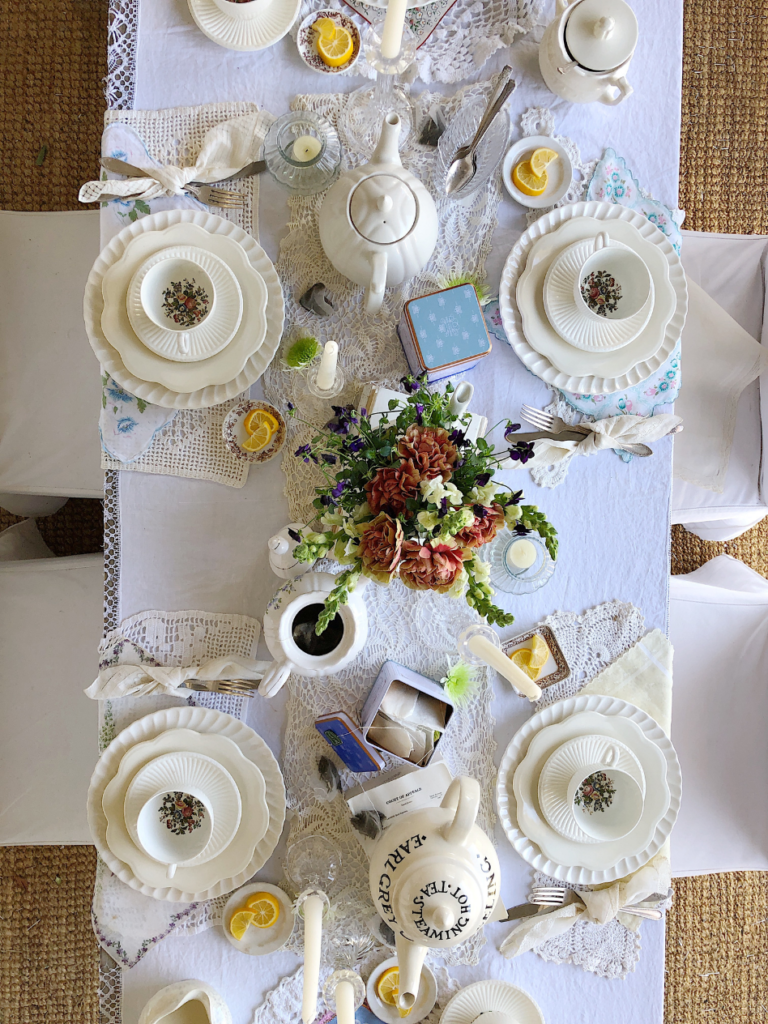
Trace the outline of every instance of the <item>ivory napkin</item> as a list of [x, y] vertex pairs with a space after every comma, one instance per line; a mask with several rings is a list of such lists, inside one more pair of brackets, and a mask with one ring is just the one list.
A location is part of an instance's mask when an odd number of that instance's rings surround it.
[[[264, 139], [264, 112], [255, 112], [220, 123], [208, 131], [194, 165], [183, 167], [159, 164], [148, 155], [137, 165], [147, 172], [146, 178], [113, 179], [88, 182], [81, 187], [78, 198], [83, 203], [99, 202], [118, 197], [127, 197], [147, 201], [160, 197], [183, 196], [185, 184], [191, 181], [213, 182], [222, 181], [257, 159]], [[146, 152], [146, 148], [137, 136], [138, 146], [121, 147]], [[129, 126], [120, 125], [121, 132], [136, 134]], [[105, 131], [104, 150], [111, 151], [105, 142], [109, 128]]]
[[[666, 894], [672, 883], [668, 843], [651, 861], [628, 877], [591, 892], [579, 891], [585, 905], [575, 904], [525, 919], [518, 924], [499, 947], [503, 955], [510, 959], [566, 931], [582, 918], [597, 924], [605, 924], [615, 917], [629, 929], [638, 930], [641, 919], [618, 913], [621, 906], [642, 901], [654, 893]], [[666, 732], [670, 732], [672, 696], [672, 646], [661, 630], [653, 630], [582, 689], [580, 694], [598, 694], [618, 697], [639, 707], [653, 717]]]
[[136, 665], [111, 665], [101, 669], [97, 678], [84, 692], [93, 699], [100, 700], [161, 694], [180, 695], [179, 686], [188, 679], [212, 680], [236, 678], [259, 681], [272, 663], [232, 657], [221, 657], [195, 665], [173, 668], [165, 668], [148, 664]]
[[720, 493], [723, 489], [734, 432], [738, 400], [745, 387], [768, 367], [768, 352], [693, 280], [687, 278], [689, 301], [688, 315], [682, 336], [683, 386], [674, 407], [685, 418], [686, 429], [674, 442], [674, 476], [697, 486]]
[[[589, 456], [606, 449], [629, 443], [647, 443], [660, 439], [681, 422], [681, 417], [669, 414], [661, 414], [650, 417], [631, 415], [610, 417], [594, 422], [583, 421], [580, 425], [590, 429], [583, 441], [547, 439], [534, 442], [534, 458], [526, 464], [554, 465], [577, 454]], [[509, 438], [514, 441], [514, 434]]]

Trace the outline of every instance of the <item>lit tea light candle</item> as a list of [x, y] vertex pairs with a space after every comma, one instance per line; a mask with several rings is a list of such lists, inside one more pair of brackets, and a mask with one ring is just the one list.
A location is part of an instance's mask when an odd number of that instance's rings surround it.
[[355, 1020], [355, 1006], [354, 989], [352, 985], [349, 981], [343, 980], [338, 983], [335, 989], [335, 996], [338, 1024], [354, 1024]]
[[490, 640], [480, 635], [476, 635], [469, 638], [467, 645], [472, 654], [489, 665], [510, 682], [518, 690], [531, 701], [536, 701], [541, 695], [541, 689], [523, 670], [516, 665], [497, 647]]
[[332, 389], [335, 382], [338, 357], [338, 344], [330, 340], [324, 347], [319, 368], [317, 373], [316, 386], [322, 391], [327, 391]]
[[309, 895], [303, 903], [304, 923], [304, 963], [302, 1017], [303, 1024], [311, 1024], [317, 1018], [317, 1001], [321, 952], [323, 901], [318, 895]]
[[537, 550], [535, 544], [529, 540], [522, 538], [513, 542], [507, 549], [505, 555], [505, 560], [508, 568], [513, 572], [530, 568], [536, 560], [537, 556]]
[[397, 58], [400, 52], [408, 0], [389, 0], [382, 33], [381, 51], [382, 57], [388, 60]]
[[304, 163], [315, 159], [320, 152], [322, 147], [319, 139], [310, 135], [306, 135], [296, 139], [293, 145], [292, 157], [295, 161]]

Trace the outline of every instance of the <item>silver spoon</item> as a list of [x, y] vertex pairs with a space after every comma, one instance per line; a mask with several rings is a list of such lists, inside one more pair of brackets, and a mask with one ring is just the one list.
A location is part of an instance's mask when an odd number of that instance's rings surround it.
[[511, 79], [512, 69], [509, 65], [502, 70], [495, 94], [490, 100], [471, 143], [463, 145], [457, 150], [449, 167], [444, 188], [446, 195], [454, 194], [466, 186], [474, 176], [476, 169], [475, 150], [492, 122], [516, 87], [516, 83]]

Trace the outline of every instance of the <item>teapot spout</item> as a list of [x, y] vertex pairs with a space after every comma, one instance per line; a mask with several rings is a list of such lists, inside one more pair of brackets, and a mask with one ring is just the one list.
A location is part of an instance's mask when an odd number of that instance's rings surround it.
[[401, 165], [399, 153], [399, 142], [401, 123], [399, 115], [391, 110], [384, 118], [380, 138], [370, 162], [372, 164], [394, 164]]
[[426, 946], [417, 944], [406, 938], [398, 932], [396, 936], [396, 947], [399, 975], [399, 986], [398, 1005], [401, 1011], [410, 1011], [414, 1004], [418, 995], [421, 977], [421, 973], [427, 950]]

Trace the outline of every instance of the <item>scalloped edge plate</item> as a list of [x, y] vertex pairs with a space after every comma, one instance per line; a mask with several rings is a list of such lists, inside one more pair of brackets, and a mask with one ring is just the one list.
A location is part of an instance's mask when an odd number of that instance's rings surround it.
[[482, 980], [466, 986], [453, 996], [446, 1006], [440, 1019], [440, 1024], [472, 1024], [483, 1012], [496, 1011], [508, 1014], [515, 1024], [544, 1024], [544, 1019], [541, 1009], [529, 994], [517, 986], [502, 980]]
[[[502, 757], [496, 782], [496, 800], [501, 824], [510, 842], [519, 855], [537, 870], [559, 880], [575, 884], [591, 885], [614, 881], [641, 868], [659, 851], [671, 832], [679, 812], [682, 788], [680, 768], [676, 753], [669, 739], [657, 722], [641, 709], [618, 698], [599, 695], [582, 695], [556, 702], [534, 715], [513, 736]], [[616, 715], [630, 719], [660, 748], [667, 762], [667, 783], [670, 793], [669, 807], [657, 826], [651, 841], [645, 849], [634, 856], [623, 858], [610, 868], [597, 870], [561, 865], [548, 858], [518, 827], [516, 802], [511, 784], [514, 771], [523, 759], [533, 736], [547, 726], [558, 723], [573, 714], [590, 710], [606, 716]]]
[[[174, 209], [142, 217], [122, 230], [104, 248], [95, 262], [88, 277], [84, 298], [84, 320], [89, 341], [104, 370], [129, 393], [151, 404], [177, 409], [197, 409], [215, 406], [240, 395], [261, 376], [275, 355], [282, 336], [285, 311], [281, 284], [272, 262], [257, 241], [238, 225], [206, 211]], [[103, 310], [102, 279], [107, 269], [123, 255], [128, 244], [133, 238], [147, 231], [160, 231], [180, 223], [192, 223], [214, 234], [227, 235], [244, 249], [252, 266], [262, 277], [267, 287], [267, 331], [264, 341], [248, 360], [240, 373], [226, 384], [213, 385], [187, 393], [178, 393], [158, 384], [142, 380], [129, 373], [118, 353], [108, 342], [101, 329], [101, 317]]]
[[230, 17], [211, 0], [188, 0], [188, 6], [193, 19], [202, 33], [215, 43], [229, 49], [244, 52], [258, 51], [273, 45], [286, 35], [296, 20], [302, 0], [274, 0], [257, 18], [245, 19]]
[[[150, 897], [164, 901], [193, 902], [227, 894], [249, 880], [265, 864], [276, 848], [281, 835], [286, 813], [286, 798], [283, 778], [279, 766], [267, 744], [256, 732], [242, 722], [222, 712], [200, 707], [175, 707], [153, 713], [137, 720], [123, 730], [101, 754], [90, 781], [87, 802], [87, 819], [93, 840], [99, 854], [109, 869], [128, 886]], [[106, 821], [101, 804], [106, 785], [118, 770], [121, 758], [134, 744], [155, 738], [166, 730], [186, 728], [223, 735], [237, 744], [248, 759], [257, 764], [264, 777], [270, 814], [267, 832], [256, 846], [253, 857], [245, 869], [231, 878], [223, 879], [203, 892], [189, 893], [174, 887], [154, 888], [138, 880], [129, 867], [113, 855], [106, 843]]]
[[[564, 205], [542, 215], [526, 230], [512, 249], [504, 265], [499, 288], [499, 304], [505, 334], [508, 342], [525, 366], [546, 383], [563, 390], [583, 394], [611, 394], [626, 389], [646, 379], [660, 367], [672, 352], [681, 335], [687, 314], [688, 302], [686, 279], [682, 264], [669, 239], [645, 217], [635, 211], [621, 205], [595, 201]], [[523, 271], [532, 245], [538, 239], [554, 231], [562, 224], [577, 217], [588, 217], [604, 221], [624, 221], [634, 226], [643, 238], [654, 243], [661, 249], [669, 266], [669, 279], [677, 297], [676, 308], [666, 327], [663, 343], [653, 356], [638, 363], [628, 372], [616, 377], [602, 377], [595, 375], [571, 376], [559, 370], [529, 344], [523, 332], [521, 315], [515, 299], [517, 282]]]

